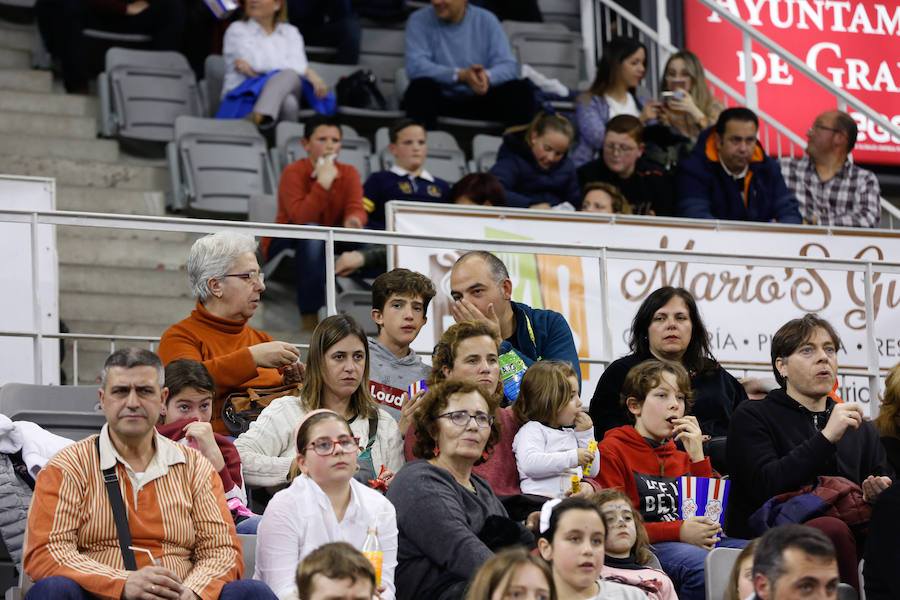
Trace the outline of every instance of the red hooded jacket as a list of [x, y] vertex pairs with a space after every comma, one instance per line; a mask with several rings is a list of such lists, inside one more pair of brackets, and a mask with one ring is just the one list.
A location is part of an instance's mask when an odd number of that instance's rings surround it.
[[699, 462], [692, 463], [687, 453], [677, 449], [672, 439], [655, 448], [629, 424], [608, 431], [598, 446], [600, 464], [595, 480], [604, 488], [616, 488], [625, 492], [635, 507], [639, 508], [644, 519], [650, 542], [680, 541], [680, 529], [682, 521], [677, 519], [678, 507], [677, 478], [688, 474], [700, 477], [714, 477], [708, 456]]

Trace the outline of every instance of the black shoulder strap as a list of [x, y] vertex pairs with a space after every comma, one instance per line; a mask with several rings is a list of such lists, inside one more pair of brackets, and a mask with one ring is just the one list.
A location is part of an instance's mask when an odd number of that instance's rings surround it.
[[[134, 553], [130, 548], [132, 541], [125, 507], [122, 497], [115, 466], [103, 470], [104, 481], [114, 519], [119, 541], [120, 548], [126, 570], [136, 571], [137, 567]], [[100, 450], [99, 435], [95, 440], [99, 462]]]
[[375, 415], [368, 418], [368, 430], [369, 438], [365, 450], [370, 450], [373, 446], [376, 440], [378, 426], [379, 416], [377, 410], [375, 410]]

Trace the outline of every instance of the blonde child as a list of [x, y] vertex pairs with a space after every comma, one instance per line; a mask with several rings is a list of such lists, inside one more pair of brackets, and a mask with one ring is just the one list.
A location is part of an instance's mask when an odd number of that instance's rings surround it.
[[474, 578], [464, 600], [500, 600], [511, 598], [534, 600], [557, 600], [550, 568], [544, 560], [526, 552], [525, 548], [514, 548], [500, 552], [485, 562]]
[[566, 156], [575, 134], [573, 125], [566, 118], [556, 114], [540, 113], [529, 125], [510, 129], [504, 137], [495, 163], [490, 171], [500, 182], [505, 190], [507, 206], [515, 207], [548, 209], [566, 202], [571, 205], [570, 210], [580, 206], [580, 194], [574, 163]]
[[[547, 360], [535, 363], [526, 372], [520, 384], [520, 392], [512, 408], [519, 421], [525, 423], [516, 434], [513, 444], [522, 493], [555, 497], [570, 490], [573, 482], [581, 482], [584, 467], [596, 464], [596, 450], [589, 449], [593, 440], [593, 424], [589, 416], [580, 410], [582, 406], [578, 394], [578, 381], [572, 365], [564, 362]], [[593, 493], [593, 488], [586, 483], [577, 485], [583, 489], [570, 491], [588, 497]]]
[[664, 572], [649, 565], [658, 565], [650, 549], [649, 539], [640, 512], [636, 510], [626, 494], [617, 489], [604, 489], [593, 495], [591, 499], [600, 509], [607, 530], [604, 567], [601, 573], [601, 578], [607, 581], [612, 581], [640, 588], [653, 600], [678, 600], [672, 581]]

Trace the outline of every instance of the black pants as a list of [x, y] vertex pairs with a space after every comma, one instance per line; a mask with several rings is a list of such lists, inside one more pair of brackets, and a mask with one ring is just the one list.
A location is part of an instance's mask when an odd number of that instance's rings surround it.
[[354, 13], [349, 13], [340, 20], [318, 23], [293, 22], [300, 31], [306, 46], [323, 46], [336, 47], [337, 53], [333, 59], [334, 63], [356, 65], [359, 61], [361, 38], [361, 26], [358, 16]]
[[182, 45], [185, 17], [184, 0], [149, 0], [149, 7], [137, 15], [129, 16], [125, 14], [99, 14], [91, 10], [83, 0], [37, 0], [36, 13], [40, 32], [51, 54], [61, 60], [66, 91], [85, 91], [89, 74], [81, 31], [87, 27], [122, 33], [139, 33], [152, 35], [152, 48], [159, 50], [179, 50]]
[[424, 123], [427, 129], [435, 129], [438, 115], [483, 120], [499, 121], [508, 126], [518, 125], [530, 122], [536, 111], [532, 84], [526, 80], [514, 80], [495, 86], [491, 86], [486, 94], [461, 97], [447, 97], [442, 92], [444, 87], [433, 79], [420, 78], [412, 81], [406, 91], [402, 106], [409, 117]]

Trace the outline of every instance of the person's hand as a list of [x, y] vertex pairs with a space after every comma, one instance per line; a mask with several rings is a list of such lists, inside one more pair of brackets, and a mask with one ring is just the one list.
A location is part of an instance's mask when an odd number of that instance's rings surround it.
[[305, 77], [312, 85], [315, 96], [320, 99], [324, 98], [328, 92], [328, 88], [324, 81], [313, 69], [308, 67]]
[[355, 216], [350, 216], [345, 219], [343, 223], [343, 227], [348, 228], [359, 229], [363, 228], [363, 224], [359, 218]]
[[580, 488], [578, 492], [572, 492], [570, 489], [567, 493], [567, 497], [576, 497], [590, 499], [596, 493], [593, 487], [589, 484], [582, 480], [580, 484]]
[[586, 412], [580, 411], [576, 414], [575, 421], [575, 431], [579, 432], [582, 431], [586, 431], [593, 428], [593, 423], [591, 418]]
[[348, 276], [364, 266], [365, 262], [364, 255], [358, 251], [348, 251], [340, 254], [335, 263], [335, 275], [340, 276]]
[[871, 475], [862, 482], [861, 486], [863, 490], [863, 498], [865, 502], [873, 503], [881, 492], [885, 490], [892, 485], [892, 481], [889, 477], [883, 476], [875, 476]]
[[451, 304], [451, 313], [457, 323], [464, 321], [474, 321], [486, 324], [492, 331], [493, 337], [499, 340], [502, 339], [501, 332], [500, 320], [494, 309], [493, 303], [489, 303], [487, 314], [482, 313], [475, 305], [468, 301], [460, 298]]
[[644, 105], [639, 116], [640, 121], [644, 123], [655, 119], [659, 119], [663, 111], [663, 104], [657, 101], [651, 100]]
[[680, 541], [694, 545], [708, 550], [712, 550], [717, 542], [721, 529], [719, 524], [704, 516], [696, 516], [683, 521], [679, 533]]
[[334, 162], [334, 156], [327, 156], [322, 159], [316, 167], [316, 180], [322, 187], [328, 190], [338, 175], [338, 170]]
[[169, 569], [158, 566], [146, 566], [136, 571], [130, 572], [126, 580], [122, 595], [123, 600], [135, 600], [180, 599], [185, 588], [177, 574]]
[[677, 99], [673, 96], [666, 99], [663, 105], [663, 110], [689, 114], [694, 120], [698, 122], [706, 116], [696, 105], [691, 94], [684, 92], [681, 99]]
[[384, 482], [385, 490], [389, 487], [395, 475], [395, 472], [391, 470], [386, 470], [380, 474], [378, 478]]
[[857, 403], [842, 403], [835, 405], [822, 433], [832, 444], [837, 443], [843, 436], [848, 428], [857, 429], [863, 421], [863, 415], [861, 405]]
[[126, 5], [126, 15], [130, 16], [134, 16], [140, 14], [149, 7], [149, 2], [146, 0], [136, 0], [127, 4]]
[[200, 600], [199, 596], [189, 588], [184, 585], [182, 592], [178, 600]]
[[593, 462], [595, 455], [595, 453], [585, 448], [577, 448], [578, 466], [584, 467]]
[[197, 445], [198, 449], [212, 464], [217, 473], [225, 467], [225, 462], [214, 436], [211, 424], [207, 422], [195, 421], [186, 425], [183, 429], [186, 437], [194, 441]]
[[[244, 75], [248, 77], [256, 77], [259, 75], [250, 65], [246, 60], [238, 58], [234, 60], [234, 67], [236, 72], [240, 74]], [[138, 0], [138, 2], [142, 2], [144, 0]]]
[[482, 95], [486, 94], [489, 88], [489, 80], [487, 74], [482, 65], [476, 64], [459, 71], [459, 81], [466, 84], [478, 95]]
[[539, 533], [541, 511], [533, 511], [527, 515], [524, 524], [527, 529], [536, 533]]
[[533, 204], [528, 207], [528, 208], [538, 210], [548, 210], [552, 209], [552, 206], [547, 202], [541, 202], [539, 203]]
[[741, 378], [739, 381], [750, 399], [760, 399], [766, 396], [768, 392], [779, 387], [776, 381], [771, 378]]
[[414, 414], [420, 400], [425, 394], [427, 390], [419, 390], [411, 399], [406, 391], [401, 395], [401, 416], [398, 422], [398, 428], [402, 437], [405, 437], [413, 421]]
[[702, 461], [704, 457], [702, 443], [703, 445], [703, 435], [697, 420], [695, 416], [686, 416], [672, 421], [675, 426], [673, 432], [675, 441], [681, 441], [692, 462], [697, 462]]
[[386, 584], [382, 584], [376, 588], [375, 593], [372, 599], [379, 600], [384, 600], [384, 595], [387, 590]]
[[287, 385], [291, 384], [302, 383], [305, 373], [306, 367], [304, 363], [300, 362], [295, 362], [282, 368], [282, 385]]
[[255, 362], [256, 366], [266, 368], [280, 368], [297, 362], [300, 355], [299, 350], [291, 344], [279, 341], [274, 341], [257, 344], [249, 347], [249, 350]]

